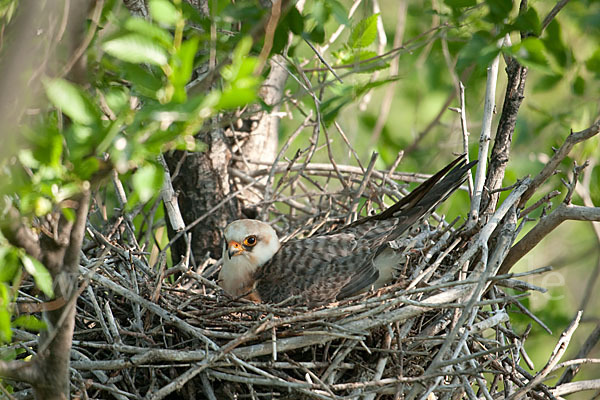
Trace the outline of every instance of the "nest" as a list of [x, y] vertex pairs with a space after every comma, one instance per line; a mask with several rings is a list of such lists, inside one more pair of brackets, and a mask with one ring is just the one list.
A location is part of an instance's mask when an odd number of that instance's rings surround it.
[[[511, 275], [499, 276], [495, 274], [516, 232], [516, 215], [509, 198], [483, 228], [467, 231], [434, 215], [413, 229], [411, 240], [393, 244], [403, 249], [404, 265], [395, 284], [317, 309], [281, 304], [257, 304], [227, 297], [214, 282], [220, 263], [208, 258], [194, 270], [181, 264], [168, 270], [153, 267], [128, 230], [128, 218], [119, 219], [112, 226], [88, 227], [92, 240], [86, 246], [81, 269], [82, 281], [73, 343], [72, 382], [75, 393], [95, 398], [273, 399], [328, 399], [481, 398], [503, 398], [532, 384], [532, 376], [518, 365], [524, 352], [522, 333], [512, 331], [508, 316], [509, 307], [521, 307], [518, 298], [503, 291], [502, 285], [526, 291], [531, 288]], [[374, 170], [373, 163], [367, 168], [312, 164], [296, 168], [284, 162], [249, 175], [239, 170], [231, 171], [243, 186], [252, 180], [258, 188], [280, 174], [278, 186], [265, 199], [282, 238], [330, 230], [357, 217], [386, 207], [383, 202], [400, 198], [404, 187], [396, 181], [423, 180], [424, 176]], [[548, 398], [549, 390], [542, 384], [527, 393], [532, 398]], [[164, 252], [155, 264], [164, 266]], [[284, 186], [294, 181], [293, 191]], [[488, 241], [496, 246], [487, 249]]]

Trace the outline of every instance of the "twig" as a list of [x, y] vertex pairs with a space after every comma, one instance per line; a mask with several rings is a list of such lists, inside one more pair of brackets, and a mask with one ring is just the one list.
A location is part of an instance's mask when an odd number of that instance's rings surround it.
[[532, 380], [531, 380], [522, 388], [508, 398], [508, 400], [520, 400], [531, 390], [536, 386], [541, 383], [552, 370], [566, 351], [572, 336], [578, 326], [582, 315], [582, 311], [579, 311], [574, 319], [568, 327], [564, 330], [547, 363], [535, 376]]
[[[575, 357], [577, 359], [584, 359], [592, 350], [596, 345], [600, 339], [600, 324], [598, 324], [588, 337]], [[581, 365], [575, 364], [577, 365], [571, 365], [565, 370], [563, 374], [557, 382], [557, 386], [570, 382], [579, 371]], [[563, 363], [561, 364], [568, 365]]]
[[[467, 225], [467, 229], [471, 229], [475, 226], [479, 219], [481, 205], [486, 172], [486, 164], [488, 155], [489, 143], [491, 139], [491, 125], [495, 107], [495, 95], [497, 82], [499, 63], [499, 55], [494, 58], [487, 70], [486, 91], [484, 103], [484, 109], [482, 121], [482, 129], [480, 134], [479, 143], [478, 164], [475, 177], [473, 194], [471, 204], [471, 209]], [[502, 38], [498, 43], [499, 48], [503, 46], [505, 42]]]
[[588, 207], [572, 205], [568, 205], [561, 203], [551, 214], [541, 219], [539, 223], [533, 228], [516, 244], [511, 249], [499, 270], [500, 275], [506, 273], [511, 269], [513, 265], [525, 255], [560, 224], [567, 220], [594, 221], [600, 221], [600, 207]]
[[596, 135], [600, 132], [600, 119], [599, 119], [587, 129], [577, 132], [571, 132], [550, 160], [533, 180], [531, 185], [525, 193], [519, 203], [519, 208], [522, 208], [525, 204], [533, 195], [540, 186], [545, 182], [548, 177], [552, 176], [562, 161], [570, 152], [573, 147], [578, 143], [586, 140]]
[[323, 57], [320, 53], [312, 44], [307, 38], [303, 38], [304, 40], [309, 46], [322, 63], [326, 66], [327, 70], [329, 70], [340, 83], [343, 83], [342, 79], [338, 76], [334, 69], [331, 66]]

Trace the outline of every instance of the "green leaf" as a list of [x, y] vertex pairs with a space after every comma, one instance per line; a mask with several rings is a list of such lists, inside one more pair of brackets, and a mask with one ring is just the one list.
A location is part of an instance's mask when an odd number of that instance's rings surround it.
[[34, 205], [34, 211], [35, 215], [39, 217], [48, 214], [52, 209], [52, 202], [48, 199], [42, 196], [40, 196], [36, 198]]
[[585, 94], [585, 90], [586, 86], [585, 80], [579, 75], [578, 74], [573, 83], [572, 91], [573, 89], [573, 91], [576, 95], [581, 96]]
[[498, 54], [500, 50], [493, 41], [494, 39], [485, 32], [479, 32], [474, 34], [469, 42], [460, 50], [457, 65], [457, 69], [462, 70], [470, 65], [474, 64], [481, 68], [486, 68], [490, 63]]
[[103, 50], [114, 57], [123, 61], [134, 63], [148, 63], [156, 65], [163, 65], [167, 63], [168, 58], [165, 49], [149, 38], [136, 33], [133, 33], [115, 38], [106, 42], [102, 46]]
[[116, 114], [118, 114], [122, 111], [129, 109], [129, 101], [130, 97], [127, 89], [124, 85], [123, 87], [110, 88], [104, 96], [106, 103], [111, 110]]
[[85, 94], [78, 87], [63, 79], [57, 78], [58, 79], [48, 80], [44, 82], [46, 93], [50, 101], [64, 113], [71, 118], [74, 122], [85, 125], [90, 125], [97, 121], [99, 115]]
[[248, 55], [252, 47], [252, 38], [249, 36], [245, 36], [239, 41], [234, 50], [233, 55], [233, 63], [238, 63], [242, 61], [242, 59]]
[[570, 52], [566, 47], [562, 39], [561, 28], [560, 24], [555, 18], [548, 26], [544, 32], [544, 36], [542, 39], [547, 50], [554, 58], [559, 65], [564, 68], [567, 65], [567, 61], [570, 56]]
[[73, 209], [64, 207], [66, 208], [61, 208], [61, 212], [69, 222], [74, 222], [76, 218], [76, 215]]
[[52, 278], [50, 274], [44, 265], [34, 258], [27, 255], [23, 253], [20, 258], [23, 265], [25, 269], [29, 274], [33, 276], [37, 287], [49, 298], [52, 298], [54, 295], [52, 285]]
[[296, 8], [297, 7], [291, 7], [285, 18], [291, 32], [297, 35], [301, 35], [304, 30], [304, 18]]
[[164, 175], [164, 171], [153, 164], [146, 164], [137, 170], [132, 177], [132, 182], [134, 190], [141, 202], [146, 202], [152, 198], [153, 196], [157, 194], [162, 184]]
[[225, 90], [222, 94], [219, 100], [217, 107], [223, 109], [234, 109], [248, 104], [256, 100], [257, 96], [257, 91], [255, 86], [250, 88], [233, 88], [229, 90]]
[[131, 17], [126, 21], [124, 26], [127, 30], [138, 33], [144, 36], [156, 39], [164, 46], [167, 47], [171, 46], [173, 42], [173, 36], [166, 30], [142, 18], [138, 17]]
[[377, 21], [379, 14], [375, 14], [362, 20], [353, 28], [348, 41], [348, 45], [352, 48], [356, 49], [366, 47], [373, 43], [375, 41], [377, 33]]
[[153, 99], [157, 99], [157, 92], [162, 88], [163, 84], [160, 79], [156, 78], [151, 72], [135, 64], [125, 63], [122, 68], [125, 78], [133, 84], [133, 89], [139, 93], [145, 96]]
[[347, 14], [348, 14], [347, 8], [338, 1], [336, 0], [328, 0], [326, 4], [334, 18], [339, 24], [349, 26], [349, 22]]
[[8, 282], [12, 281], [19, 268], [18, 257], [17, 253], [12, 247], [4, 246], [0, 246], [0, 282]]
[[45, 322], [39, 319], [32, 315], [23, 315], [16, 318], [13, 322], [13, 326], [23, 328], [30, 331], [34, 331], [39, 332], [47, 329], [47, 326]]
[[148, 6], [153, 19], [158, 22], [165, 25], [170, 26], [175, 26], [179, 22], [182, 17], [181, 13], [170, 1], [164, 0], [150, 0]]
[[324, 29], [322, 25], [317, 25], [305, 36], [312, 42], [322, 44], [325, 40], [325, 33]]
[[539, 92], [547, 91], [553, 88], [564, 79], [564, 74], [550, 74], [541, 76], [539, 80], [535, 83], [534, 87], [534, 91]]
[[504, 23], [505, 19], [509, 17], [510, 12], [512, 11], [513, 5], [513, 0], [486, 0], [485, 2], [489, 8], [489, 13], [487, 17], [488, 20], [494, 23], [500, 24]]
[[538, 15], [536, 11], [533, 7], [529, 7], [526, 12], [519, 15], [514, 22], [513, 27], [517, 30], [521, 32], [527, 32], [532, 33], [537, 36], [541, 33], [541, 24]]
[[455, 9], [458, 8], [474, 7], [477, 3], [476, 0], [444, 0], [444, 3], [451, 8]]
[[11, 316], [7, 309], [3, 308], [0, 308], [0, 342], [7, 343], [11, 341], [12, 337], [11, 320]]
[[533, 37], [528, 37], [521, 42], [508, 48], [503, 48], [503, 51], [514, 57], [522, 64], [528, 67], [537, 69], [543, 72], [552, 73], [548, 65], [548, 61], [544, 53], [544, 44], [540, 39]]
[[[185, 1], [180, 4], [183, 15], [183, 18], [190, 22], [192, 22], [202, 27], [206, 32], [210, 30], [211, 22], [208, 17], [200, 13], [198, 9], [193, 6], [186, 1]], [[218, 10], [215, 10], [215, 14], [218, 14]]]
[[194, 37], [185, 41], [184, 41], [174, 57], [172, 57], [170, 64], [172, 68], [172, 72], [169, 78], [173, 85], [175, 90], [173, 97], [173, 100], [179, 102], [184, 102], [187, 97], [185, 89], [185, 85], [190, 81], [192, 75], [194, 64], [194, 60], [199, 42], [199, 37]]
[[321, 28], [325, 25], [329, 17], [329, 13], [330, 9], [326, 5], [325, 1], [319, 0], [321, 1], [314, 1], [311, 8], [309, 13], [312, 18]]
[[585, 63], [587, 69], [591, 72], [595, 73], [596, 75], [600, 75], [600, 49], [597, 49], [590, 58], [587, 59]]

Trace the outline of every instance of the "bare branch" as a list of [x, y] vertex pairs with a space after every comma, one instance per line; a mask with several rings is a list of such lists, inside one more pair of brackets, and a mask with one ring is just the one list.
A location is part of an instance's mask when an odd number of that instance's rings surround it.
[[38, 236], [22, 222], [22, 218], [17, 209], [9, 205], [6, 216], [2, 216], [2, 220], [0, 220], [0, 229], [2, 233], [13, 246], [19, 247], [24, 249], [26, 253], [40, 261], [42, 254]]
[[[600, 340], [600, 325], [599, 323], [588, 337], [575, 357], [577, 359], [584, 359], [593, 349]], [[581, 364], [576, 364], [568, 367], [560, 378], [557, 383], [557, 387], [571, 381], [574, 377], [579, 371]]]
[[561, 203], [551, 214], [541, 219], [539, 223], [533, 228], [515, 245], [511, 249], [499, 270], [499, 274], [507, 273], [511, 269], [513, 265], [532, 249], [546, 236], [555, 229], [558, 225], [567, 220], [594, 221], [600, 221], [600, 207], [589, 207], [572, 205], [568, 205]]
[[[491, 125], [495, 107], [495, 98], [499, 64], [499, 55], [494, 58], [487, 70], [486, 90], [482, 123], [482, 129], [480, 134], [479, 143], [478, 163], [474, 183], [474, 188], [469, 219], [467, 225], [467, 229], [473, 228], [479, 220], [480, 208], [482, 200], [488, 155], [489, 143], [491, 139]], [[505, 40], [501, 39], [498, 44], [499, 47], [504, 46]]]
[[582, 314], [580, 310], [574, 319], [568, 327], [564, 330], [547, 363], [541, 371], [537, 373], [535, 377], [531, 380], [522, 388], [508, 398], [508, 400], [520, 400], [533, 388], [542, 382], [545, 378], [552, 370], [554, 366], [558, 363], [566, 351], [573, 334], [579, 325]]
[[561, 9], [565, 7], [569, 0], [559, 0], [557, 3], [544, 19], [542, 23], [541, 30], [543, 32], [551, 22], [554, 18], [560, 11]]
[[532, 184], [523, 196], [519, 204], [519, 208], [522, 208], [525, 204], [533, 195], [540, 186], [551, 176], [552, 176], [562, 161], [569, 153], [574, 146], [578, 143], [588, 139], [596, 135], [600, 132], [600, 118], [592, 125], [587, 129], [577, 132], [571, 132], [559, 149], [555, 153], [554, 155], [537, 176], [533, 180]]

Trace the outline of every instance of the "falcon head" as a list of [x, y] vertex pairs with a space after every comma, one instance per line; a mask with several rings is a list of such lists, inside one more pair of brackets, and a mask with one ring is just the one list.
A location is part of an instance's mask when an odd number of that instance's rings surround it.
[[223, 264], [219, 276], [219, 282], [222, 288], [233, 297], [238, 297], [252, 291], [254, 283], [254, 274], [256, 270], [270, 260], [280, 248], [279, 240], [275, 231], [269, 224], [257, 220], [243, 219], [232, 222], [228, 225], [224, 232]]

